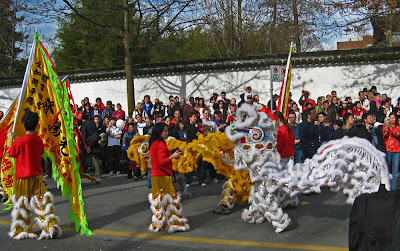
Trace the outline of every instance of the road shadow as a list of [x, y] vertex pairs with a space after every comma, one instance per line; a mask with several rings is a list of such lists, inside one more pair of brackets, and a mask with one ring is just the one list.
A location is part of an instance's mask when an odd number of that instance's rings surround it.
[[[88, 219], [89, 224], [91, 228], [96, 229], [102, 229], [103, 227], [108, 225], [114, 222], [116, 222], [120, 221], [120, 220], [128, 217], [132, 217], [136, 214], [140, 213], [144, 211], [150, 211], [150, 205], [148, 201], [143, 201], [121, 207], [120, 207], [113, 212], [113, 213], [98, 217]], [[150, 219], [149, 217], [149, 225], [150, 223], [151, 217]]]
[[[299, 219], [305, 216], [311, 216], [314, 218], [319, 219], [325, 218], [329, 219], [344, 220], [348, 219], [352, 206], [352, 205], [346, 203], [345, 201], [347, 197], [343, 195], [341, 191], [336, 193], [331, 191], [327, 188], [323, 187], [320, 194], [315, 194], [305, 195], [301, 194], [297, 196], [301, 202], [305, 202], [308, 204], [300, 205], [296, 208], [288, 208], [284, 209], [284, 213], [287, 213], [292, 223], [285, 231], [291, 231], [299, 228]], [[201, 197], [210, 196], [219, 196], [222, 192], [222, 183], [218, 184], [211, 184], [204, 188], [199, 186], [195, 186], [191, 187], [192, 196], [191, 200]], [[207, 222], [211, 222], [221, 217], [221, 215], [215, 214], [210, 210], [195, 216], [189, 216], [188, 218], [191, 223], [191, 228], [194, 229], [203, 225]], [[241, 211], [249, 206], [247, 202], [239, 205], [236, 202], [231, 214]], [[338, 205], [331, 204], [333, 201], [340, 204]], [[266, 220], [265, 223], [271, 225]], [[336, 194], [340, 192], [340, 196]]]
[[[317, 194], [305, 195], [301, 194], [298, 196], [299, 200], [310, 204], [300, 205], [296, 208], [290, 208], [284, 209], [284, 212], [288, 214], [291, 219], [292, 223], [285, 231], [290, 231], [299, 228], [299, 219], [305, 216], [311, 216], [314, 218], [319, 219], [323, 218], [341, 220], [348, 220], [352, 206], [352, 205], [345, 202], [347, 198], [341, 191], [337, 192], [338, 193], [330, 191], [328, 188], [323, 187], [321, 190], [321, 194]], [[337, 202], [339, 202], [339, 205], [334, 205], [328, 202], [334, 199]], [[336, 194], [340, 193], [340, 195]]]

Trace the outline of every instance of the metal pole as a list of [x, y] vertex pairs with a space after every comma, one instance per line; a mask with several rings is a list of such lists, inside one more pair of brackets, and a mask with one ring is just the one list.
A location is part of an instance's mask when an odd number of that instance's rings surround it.
[[271, 97], [270, 102], [270, 108], [272, 112], [273, 108], [273, 67], [274, 66], [270, 65], [270, 91], [271, 95], [270, 93], [271, 96], [270, 99]]

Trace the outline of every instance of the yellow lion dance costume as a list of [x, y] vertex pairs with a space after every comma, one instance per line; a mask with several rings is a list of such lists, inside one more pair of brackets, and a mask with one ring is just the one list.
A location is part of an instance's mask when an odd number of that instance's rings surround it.
[[[206, 136], [201, 135], [195, 140], [189, 143], [172, 138], [170, 138], [166, 141], [168, 149], [172, 150], [178, 148], [184, 153], [179, 159], [172, 160], [173, 170], [183, 173], [187, 173], [191, 172], [197, 168], [197, 164], [200, 158], [212, 164], [217, 172], [229, 178], [223, 185], [222, 197], [219, 205], [223, 205], [231, 209], [236, 201], [241, 204], [248, 200], [251, 184], [248, 171], [241, 170], [237, 171], [233, 169], [234, 155], [234, 143], [227, 139], [224, 133], [220, 132], [210, 133]], [[140, 163], [143, 173], [151, 168], [151, 163], [148, 144], [148, 136], [137, 136], [132, 139], [127, 153], [130, 160]]]

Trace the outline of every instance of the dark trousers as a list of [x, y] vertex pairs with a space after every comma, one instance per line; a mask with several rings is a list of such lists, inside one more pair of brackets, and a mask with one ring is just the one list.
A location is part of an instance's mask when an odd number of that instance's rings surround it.
[[90, 157], [86, 149], [82, 149], [81, 153], [79, 157], [81, 162], [82, 167], [85, 173], [88, 171], [88, 168], [90, 164]]
[[305, 159], [309, 158], [310, 159], [312, 158], [314, 154], [316, 154], [319, 147], [319, 143], [317, 146], [317, 144], [309, 143], [310, 144], [306, 144], [302, 145], [303, 154], [303, 158]]
[[141, 171], [140, 167], [138, 167], [134, 161], [130, 160], [128, 160], [127, 165], [127, 178], [133, 178], [133, 174], [136, 178], [141, 178]]
[[204, 176], [206, 179], [206, 170], [208, 170], [210, 175], [210, 180], [212, 180], [216, 178], [217, 177], [216, 170], [215, 170], [213, 165], [211, 163], [204, 161], [204, 167], [205, 173], [204, 171]]
[[107, 173], [111, 171], [109, 170], [108, 165], [108, 161], [107, 150], [107, 146], [100, 148], [100, 152], [101, 156], [100, 157], [102, 165], [102, 166], [101, 170], [102, 168], [103, 173]]
[[52, 162], [50, 158], [46, 158], [45, 161], [45, 174], [49, 176], [47, 177], [52, 177]]
[[186, 184], [191, 184], [192, 180], [192, 179], [194, 172], [197, 172], [197, 175], [199, 183], [200, 184], [204, 183], [204, 162], [201, 158], [198, 163], [198, 167], [197, 170], [186, 174], [185, 176], [186, 180]]
[[120, 171], [120, 162], [121, 150], [121, 146], [117, 145], [113, 146], [108, 146], [107, 149], [108, 163], [108, 167], [109, 171], [111, 171], [115, 172]]

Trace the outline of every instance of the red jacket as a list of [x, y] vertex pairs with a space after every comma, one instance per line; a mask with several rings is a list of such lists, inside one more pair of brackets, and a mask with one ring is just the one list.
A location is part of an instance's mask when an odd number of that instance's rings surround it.
[[399, 147], [400, 141], [400, 126], [395, 125], [389, 129], [388, 128], [385, 124], [382, 128], [383, 136], [386, 149], [387, 152], [400, 152], [400, 145]]
[[98, 108], [98, 109], [102, 111], [106, 108], [104, 104], [102, 103], [101, 103]]
[[16, 158], [16, 165], [15, 178], [26, 178], [36, 176], [43, 173], [41, 165], [41, 157], [44, 152], [44, 146], [42, 141], [40, 137], [36, 135], [25, 135], [15, 139], [11, 146], [9, 150], [9, 156], [15, 158]]
[[294, 151], [293, 149], [295, 137], [294, 139], [293, 129], [290, 133], [285, 125], [281, 125], [278, 130], [277, 143], [277, 149], [281, 156], [281, 158], [287, 158], [293, 156], [295, 152]]
[[304, 111], [308, 108], [306, 108], [306, 103], [311, 103], [313, 108], [317, 107], [316, 106], [316, 102], [312, 99], [303, 99], [302, 101], [301, 99], [302, 111]]
[[165, 143], [160, 140], [155, 140], [152, 144], [150, 148], [150, 156], [152, 163], [151, 176], [166, 176], [168, 175], [164, 172], [162, 170], [166, 171], [171, 177], [172, 175], [172, 161], [168, 158], [171, 154]]
[[359, 112], [354, 106], [353, 109], [353, 115], [354, 117], [361, 116], [366, 113], [366, 110], [363, 108], [359, 109], [361, 110]]

